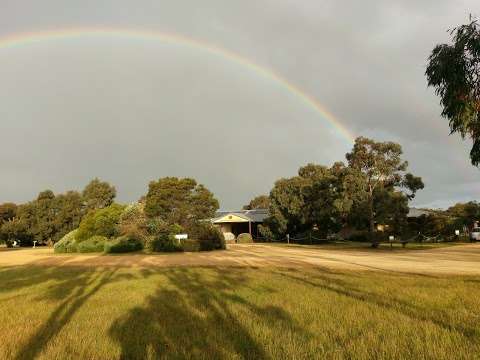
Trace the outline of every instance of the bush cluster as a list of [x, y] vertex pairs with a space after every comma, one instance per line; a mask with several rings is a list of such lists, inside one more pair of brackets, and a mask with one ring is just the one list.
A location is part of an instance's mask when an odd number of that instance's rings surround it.
[[54, 245], [54, 252], [57, 253], [70, 253], [77, 252], [77, 243], [76, 236], [78, 232], [78, 229], [75, 229], [67, 234]]
[[77, 248], [79, 253], [85, 253], [102, 252], [104, 251], [104, 247], [108, 240], [109, 239], [105, 237], [100, 235], [95, 235], [90, 238], [84, 241], [78, 243]]
[[141, 241], [137, 238], [133, 236], [124, 235], [117, 238], [111, 241], [105, 243], [104, 250], [105, 253], [124, 253], [138, 251], [143, 249], [143, 245]]
[[196, 224], [190, 229], [191, 237], [199, 242], [199, 246], [201, 251], [208, 251], [222, 249], [226, 249], [225, 239], [221, 231], [211, 224], [202, 222]]
[[253, 243], [253, 239], [251, 235], [248, 233], [242, 233], [237, 236], [237, 243]]
[[89, 212], [84, 218], [80, 224], [77, 235], [76, 236], [78, 241], [83, 241], [88, 239], [95, 235], [100, 235], [109, 238], [114, 237], [118, 235], [118, 226], [124, 207], [124, 206], [117, 204], [113, 204], [105, 208]]
[[[170, 224], [158, 218], [146, 218], [143, 204], [137, 203], [125, 207], [117, 204], [113, 204], [107, 207], [89, 212], [82, 221], [78, 229], [68, 234], [55, 245], [55, 252], [72, 252], [89, 253], [93, 252], [120, 253], [130, 252], [145, 249], [151, 252], [205, 251], [225, 248], [225, 242], [223, 234], [210, 223], [198, 222], [191, 222], [187, 229], [175, 224]], [[190, 238], [186, 240], [176, 240], [175, 235], [188, 232]], [[248, 234], [246, 234], [245, 242], [252, 242]]]
[[197, 252], [201, 250], [200, 242], [198, 240], [194, 239], [184, 239], [186, 240], [182, 240], [182, 245], [183, 251], [188, 252]]

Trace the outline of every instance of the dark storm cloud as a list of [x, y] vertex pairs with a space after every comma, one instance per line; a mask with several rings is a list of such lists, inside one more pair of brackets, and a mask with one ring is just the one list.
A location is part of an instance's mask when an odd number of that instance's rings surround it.
[[[82, 187], [92, 176], [101, 176], [117, 185], [121, 201], [132, 201], [144, 193], [149, 180], [167, 175], [194, 176], [216, 192], [224, 208], [236, 208], [256, 194], [267, 192], [276, 178], [293, 175], [298, 167], [307, 162], [328, 163], [342, 159], [349, 146], [322, 117], [277, 84], [241, 66], [193, 49], [162, 44], [97, 38], [43, 43], [8, 50], [0, 49], [0, 96], [1, 154], [0, 201], [25, 201], [42, 189], [50, 186], [56, 191]], [[146, 29], [178, 33], [224, 47], [275, 71], [320, 101], [353, 133], [401, 143], [413, 171], [424, 178], [427, 186], [418, 197], [417, 204], [444, 206], [456, 201], [479, 198], [478, 171], [468, 161], [469, 143], [448, 135], [448, 125], [439, 115], [438, 99], [426, 85], [424, 71], [428, 54], [435, 44], [448, 39], [447, 29], [466, 21], [469, 13], [480, 13], [477, 1], [245, 1], [112, 1], [0, 1], [0, 35], [40, 30], [95, 26]]]

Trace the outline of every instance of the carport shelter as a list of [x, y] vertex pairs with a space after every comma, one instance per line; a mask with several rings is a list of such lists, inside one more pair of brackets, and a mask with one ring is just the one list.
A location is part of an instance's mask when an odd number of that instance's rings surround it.
[[258, 225], [262, 224], [269, 215], [268, 209], [254, 209], [252, 210], [243, 210], [230, 212], [224, 211], [217, 212], [215, 218], [211, 219], [211, 222], [220, 229], [222, 233], [233, 233], [236, 237], [242, 233], [249, 233], [254, 238], [259, 238]]

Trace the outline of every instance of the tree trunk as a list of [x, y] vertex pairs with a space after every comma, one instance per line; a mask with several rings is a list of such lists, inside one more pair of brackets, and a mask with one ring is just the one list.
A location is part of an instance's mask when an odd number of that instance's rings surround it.
[[379, 244], [378, 243], [374, 233], [375, 233], [374, 220], [373, 198], [373, 193], [374, 192], [370, 191], [369, 202], [369, 210], [368, 208], [369, 214], [369, 230], [370, 238], [372, 242], [372, 246], [373, 248], [377, 248]]

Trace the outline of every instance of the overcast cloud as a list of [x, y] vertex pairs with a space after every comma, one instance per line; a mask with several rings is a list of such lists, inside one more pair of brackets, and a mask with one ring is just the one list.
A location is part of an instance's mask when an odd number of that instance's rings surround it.
[[[238, 208], [255, 195], [268, 192], [276, 178], [294, 176], [299, 166], [311, 162], [328, 165], [343, 158], [350, 146], [325, 119], [276, 82], [261, 76], [250, 69], [207, 52], [185, 46], [104, 36], [33, 43], [15, 48], [0, 48], [0, 201], [30, 201], [41, 189], [50, 188], [56, 192], [81, 188], [96, 175], [115, 184], [120, 201], [134, 201], [146, 192], [148, 181], [164, 176], [191, 176], [202, 182], [216, 194], [225, 210]], [[423, 177], [426, 187], [415, 200], [416, 205], [447, 206], [457, 201], [478, 200], [480, 188], [480, 171], [469, 164], [470, 142], [449, 135], [447, 121], [440, 118], [438, 99], [426, 85], [424, 73], [428, 55], [434, 45], [448, 39], [447, 29], [467, 21], [469, 12], [480, 16], [479, 0], [393, 1], [317, 1], [280, 0], [128, 1], [0, 0], [0, 38], [16, 33], [84, 27], [107, 27], [170, 32], [204, 41], [229, 50], [279, 74], [318, 100], [352, 133], [401, 143], [412, 172]]]

